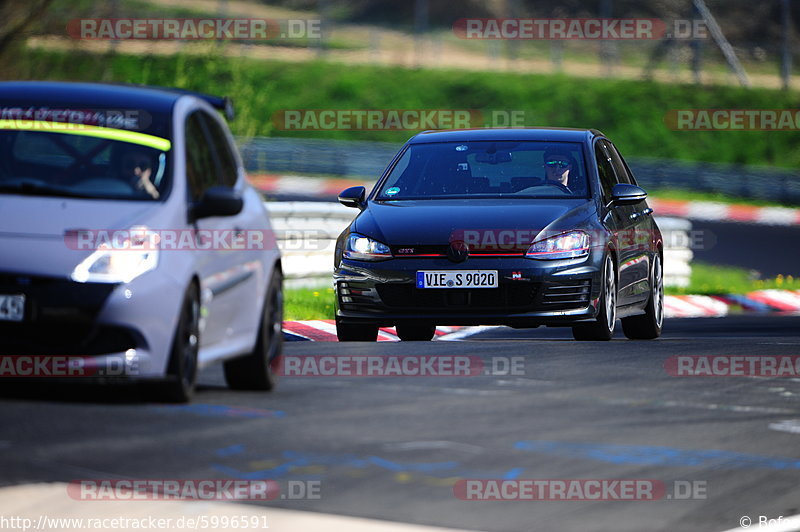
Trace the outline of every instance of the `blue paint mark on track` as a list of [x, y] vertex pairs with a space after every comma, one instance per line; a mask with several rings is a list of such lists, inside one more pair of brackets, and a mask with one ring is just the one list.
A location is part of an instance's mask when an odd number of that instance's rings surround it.
[[[462, 469], [460, 463], [455, 461], [422, 463], [400, 462], [372, 455], [362, 457], [352, 454], [331, 455], [303, 452], [285, 451], [280, 455], [284, 462], [275, 467], [252, 471], [244, 471], [227, 465], [216, 463], [211, 466], [217, 471], [233, 478], [248, 479], [278, 478], [291, 474], [296, 477], [295, 469], [311, 466], [347, 467], [357, 469], [363, 469], [374, 467], [395, 473], [422, 473], [435, 476], [451, 477], [456, 476], [466, 478], [496, 478], [511, 479], [518, 478], [523, 472], [523, 468], [515, 468], [501, 473], [482, 471], [478, 472]], [[304, 475], [310, 478], [319, 478], [320, 475]]]
[[231, 445], [227, 447], [219, 449], [214, 453], [220, 457], [226, 457], [235, 455], [240, 454], [245, 451], [245, 446], [241, 444], [237, 444], [235, 445]]
[[224, 405], [202, 404], [191, 404], [187, 405], [163, 406], [155, 407], [157, 411], [162, 411], [197, 414], [202, 416], [217, 417], [244, 418], [281, 418], [286, 416], [285, 412], [276, 410], [267, 410], [239, 407], [232, 407]]
[[583, 443], [535, 440], [518, 442], [513, 446], [519, 450], [564, 457], [590, 459], [617, 464], [649, 465], [683, 467], [688, 466], [698, 466], [719, 469], [734, 469], [753, 468], [787, 470], [800, 469], [800, 459], [787, 457], [775, 457], [718, 450], [701, 450], [683, 449], [661, 446], [647, 446]]

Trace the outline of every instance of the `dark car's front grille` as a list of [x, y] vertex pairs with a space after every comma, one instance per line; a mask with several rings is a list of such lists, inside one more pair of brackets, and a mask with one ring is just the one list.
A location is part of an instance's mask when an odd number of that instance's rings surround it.
[[509, 285], [503, 285], [495, 289], [419, 289], [411, 284], [384, 284], [377, 287], [380, 298], [387, 307], [400, 308], [418, 308], [422, 310], [440, 310], [469, 312], [478, 309], [494, 310], [500, 311], [511, 308], [516, 310], [531, 307], [534, 303], [537, 291], [537, 284], [520, 282]]
[[543, 308], [557, 310], [568, 309], [588, 306], [590, 297], [591, 282], [588, 278], [584, 280], [568, 281], [562, 281], [558, 283], [546, 283], [542, 295], [541, 301]]
[[588, 306], [591, 293], [591, 280], [584, 280], [536, 283], [520, 281], [502, 284], [497, 289], [418, 289], [412, 284], [381, 284], [377, 286], [377, 293], [385, 306], [392, 309], [415, 310], [422, 312], [462, 312], [466, 313], [478, 311], [495, 312], [523, 312], [569, 310]]

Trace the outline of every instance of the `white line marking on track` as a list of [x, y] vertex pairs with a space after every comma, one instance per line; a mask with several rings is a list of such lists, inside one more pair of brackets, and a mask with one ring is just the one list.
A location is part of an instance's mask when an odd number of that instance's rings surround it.
[[427, 450], [434, 449], [450, 449], [476, 453], [482, 452], [484, 448], [479, 446], [457, 442], [445, 441], [416, 441], [396, 443], [391, 443], [383, 445], [383, 449], [390, 451]]
[[781, 432], [784, 432], [796, 434], [800, 434], [800, 420], [792, 419], [788, 420], [783, 420], [779, 422], [775, 423], [770, 423], [768, 426], [769, 429]]
[[500, 326], [475, 326], [473, 327], [468, 327], [441, 337], [436, 338], [437, 341], [455, 341], [464, 338], [489, 330], [494, 329]]

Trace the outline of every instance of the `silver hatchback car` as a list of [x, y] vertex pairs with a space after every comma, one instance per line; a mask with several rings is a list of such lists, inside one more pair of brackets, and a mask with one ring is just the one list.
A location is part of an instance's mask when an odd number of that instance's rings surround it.
[[226, 380], [233, 389], [271, 390], [282, 351], [283, 300], [281, 259], [261, 197], [247, 182], [239, 153], [220, 110], [232, 112], [229, 100], [177, 90], [123, 85], [38, 82], [0, 82], [0, 363], [0, 375], [56, 378], [88, 375], [106, 380], [158, 380], [162, 398], [187, 402], [193, 393], [199, 367], [223, 360]]

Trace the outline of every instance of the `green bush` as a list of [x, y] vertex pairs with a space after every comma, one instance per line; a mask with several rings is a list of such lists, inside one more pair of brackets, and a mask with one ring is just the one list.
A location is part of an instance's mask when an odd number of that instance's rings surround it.
[[225, 57], [226, 46], [209, 43], [207, 55], [141, 56], [118, 54], [99, 55], [75, 51], [59, 52], [26, 49], [12, 55], [12, 65], [0, 65], [4, 76], [19, 79], [110, 80], [179, 87], [234, 97], [238, 116], [231, 124], [236, 135], [297, 136], [403, 142], [414, 133], [409, 131], [282, 131], [273, 125], [272, 114], [284, 109], [479, 109], [488, 117], [492, 110], [524, 111], [527, 125], [596, 128], [610, 136], [626, 156], [648, 156], [688, 160], [800, 167], [800, 133], [796, 131], [758, 132], [717, 131], [690, 132], [669, 130], [663, 119], [670, 110], [703, 108], [788, 109], [795, 107], [796, 93], [772, 90], [714, 86], [677, 85], [652, 82], [573, 78], [561, 75], [409, 69], [381, 66], [359, 66], [320, 62], [293, 63], [251, 60], [245, 57]]

